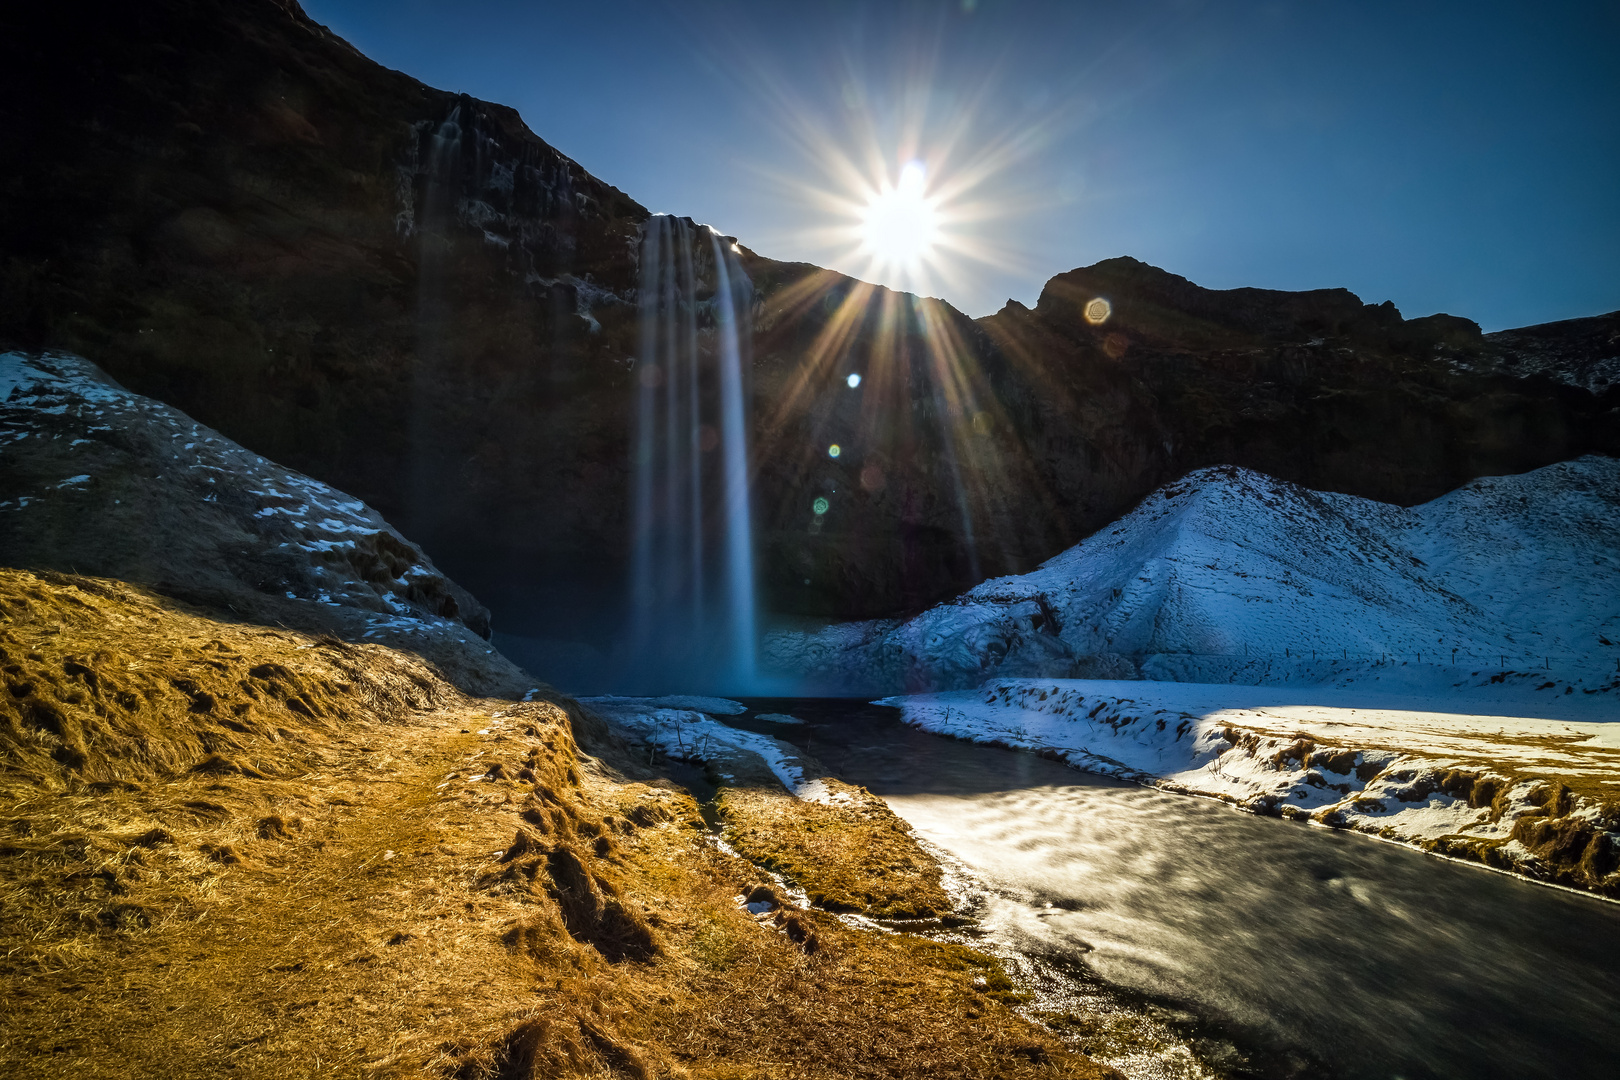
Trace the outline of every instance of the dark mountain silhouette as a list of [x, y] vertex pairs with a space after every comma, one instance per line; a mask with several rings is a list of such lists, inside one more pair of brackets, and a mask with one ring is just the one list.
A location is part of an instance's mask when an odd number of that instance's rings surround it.
[[[365, 499], [492, 608], [497, 629], [548, 636], [606, 635], [617, 623], [628, 540], [629, 421], [636, 335], [636, 234], [648, 211], [547, 145], [509, 108], [433, 89], [367, 59], [286, 0], [156, 0], [83, 17], [30, 5], [0, 16], [0, 109], [7, 133], [0, 177], [0, 347], [77, 351], [135, 391], [165, 400], [251, 449]], [[1616, 315], [1490, 335], [1444, 314], [1414, 320], [1343, 291], [1208, 290], [1133, 259], [1114, 259], [1054, 277], [1033, 310], [1014, 303], [984, 320], [818, 268], [742, 250], [755, 286], [755, 505], [766, 605], [778, 613], [862, 618], [920, 608], [992, 575], [1025, 571], [1123, 513], [1159, 484], [1205, 464], [1240, 464], [1300, 484], [1412, 505], [1482, 474], [1519, 472], [1589, 452], [1620, 454], [1620, 390], [1615, 389]], [[1089, 322], [1085, 308], [1100, 297], [1110, 304], [1106, 321]], [[810, 506], [819, 494], [831, 504], [818, 522]]]

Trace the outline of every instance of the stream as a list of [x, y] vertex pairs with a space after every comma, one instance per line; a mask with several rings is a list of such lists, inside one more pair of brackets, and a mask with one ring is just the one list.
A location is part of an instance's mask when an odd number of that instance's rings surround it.
[[[979, 916], [985, 936], [1005, 949], [1074, 970], [1077, 980], [1103, 983], [1159, 1015], [1179, 1020], [1190, 1045], [1235, 1048], [1214, 1072], [1255, 1077], [1330, 1076], [1346, 1080], [1615, 1077], [1620, 1065], [1620, 905], [1541, 886], [1355, 835], [1244, 814], [1221, 804], [1091, 776], [1033, 755], [959, 742], [905, 727], [894, 710], [849, 700], [749, 700], [751, 713], [727, 722], [787, 740], [820, 759], [834, 775], [880, 794], [925, 840], [955, 856], [985, 888]], [[787, 713], [807, 722], [793, 727], [752, 718], [762, 712]]]

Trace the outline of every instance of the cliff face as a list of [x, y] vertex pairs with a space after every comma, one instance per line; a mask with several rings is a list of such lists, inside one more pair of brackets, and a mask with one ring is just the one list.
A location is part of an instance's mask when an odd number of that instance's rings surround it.
[[[1258, 289], [1210, 290], [1124, 257], [1060, 275], [1047, 284], [1033, 312], [1013, 304], [979, 323], [1007, 363], [1009, 378], [1002, 399], [1018, 410], [1026, 452], [1057, 497], [1054, 510], [1076, 540], [1108, 522], [1145, 494], [1149, 476], [1169, 481], [1199, 467], [1234, 463], [1311, 487], [1406, 505], [1421, 503], [1479, 476], [1521, 472], [1586, 452], [1620, 453], [1620, 392], [1614, 384], [1578, 386], [1576, 356], [1551, 342], [1541, 372], [1522, 378], [1511, 343], [1446, 314], [1405, 321], [1392, 304], [1366, 305], [1345, 289], [1290, 293]], [[1094, 325], [1082, 309], [1101, 297], [1108, 302], [1107, 318]], [[1582, 324], [1613, 323], [1610, 315]]]
[[622, 462], [633, 312], [615, 301], [635, 284], [634, 237], [645, 210], [536, 138], [511, 109], [434, 90], [364, 58], [287, 2], [208, 3], [165, 0], [65, 26], [67, 17], [18, 12], [6, 15], [7, 147], [0, 229], [5, 264], [0, 333], [13, 346], [62, 348], [92, 357], [130, 389], [168, 401], [262, 454], [352, 489], [464, 570], [477, 590], [497, 578], [484, 565], [581, 564], [623, 542], [625, 499], [608, 495], [591, 461]]
[[[987, 577], [1026, 572], [1129, 510], [1155, 487], [1201, 467], [1234, 463], [1304, 485], [1408, 506], [1427, 501], [1478, 476], [1518, 473], [1590, 452], [1620, 455], [1620, 314], [1484, 336], [1473, 322], [1443, 314], [1407, 320], [1390, 303], [1367, 305], [1349, 291], [1209, 290], [1134, 259], [1118, 258], [1056, 276], [1031, 310], [1013, 301], [995, 315], [971, 322], [945, 306], [855, 285], [827, 272], [762, 267], [754, 274], [764, 296], [758, 333], [761, 465], [772, 547], [767, 563], [777, 609], [871, 617], [945, 598], [948, 580], [967, 586]], [[819, 535], [808, 534], [810, 492], [821, 492], [834, 504]], [[842, 381], [851, 371], [864, 374], [859, 398]]]
[[[367, 60], [285, 0], [160, 0], [86, 21], [25, 10], [4, 15], [1, 110], [8, 135], [0, 177], [0, 346], [77, 351], [135, 391], [165, 400], [245, 446], [365, 499], [492, 608], [498, 629], [542, 636], [607, 635], [618, 623], [628, 545], [629, 430], [635, 336], [636, 236], [647, 211], [546, 145], [508, 108], [435, 90]], [[1343, 292], [1210, 291], [1129, 259], [1055, 277], [1033, 311], [1014, 305], [976, 323], [945, 305], [871, 287], [819, 268], [776, 262], [742, 250], [755, 289], [755, 503], [765, 601], [774, 612], [854, 618], [921, 608], [991, 575], [1026, 571], [1123, 512], [1159, 484], [1202, 464], [1237, 463], [1311, 486], [1408, 504], [1484, 473], [1521, 471], [1586, 452], [1620, 453], [1620, 398], [1605, 374], [1612, 324], [1481, 337], [1471, 323], [1442, 316], [1412, 321]], [[1103, 296], [1113, 307], [1103, 324], [1087, 322], [1084, 306]], [[1598, 375], [1559, 380], [1572, 363]]]

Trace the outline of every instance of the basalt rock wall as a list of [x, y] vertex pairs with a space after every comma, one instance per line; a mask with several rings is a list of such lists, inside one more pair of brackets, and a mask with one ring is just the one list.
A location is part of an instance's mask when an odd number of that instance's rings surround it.
[[[430, 88], [368, 60], [286, 0], [156, 0], [83, 18], [29, 5], [1, 15], [0, 346], [82, 353], [133, 390], [165, 400], [249, 448], [365, 499], [492, 608], [497, 629], [541, 637], [608, 636], [619, 624], [629, 546], [629, 428], [635, 369], [636, 238], [647, 211], [540, 140], [511, 109]], [[983, 320], [808, 265], [777, 262], [741, 249], [755, 288], [754, 505], [765, 603], [775, 613], [852, 619], [920, 609], [989, 576], [1026, 571], [1121, 514], [1158, 485], [1203, 464], [1237, 463], [1309, 486], [1412, 504], [1481, 474], [1522, 471], [1587, 452], [1620, 453], [1615, 316], [1482, 337], [1472, 323], [1444, 316], [1410, 320], [1344, 292], [1211, 291], [1129, 258], [1054, 277], [1033, 310], [1014, 304]], [[1112, 306], [1103, 323], [1087, 321], [1086, 306], [1101, 296]]]

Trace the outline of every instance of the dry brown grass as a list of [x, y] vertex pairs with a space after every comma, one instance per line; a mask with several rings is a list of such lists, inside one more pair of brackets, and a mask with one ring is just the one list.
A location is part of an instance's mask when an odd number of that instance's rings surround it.
[[823, 781], [836, 801], [832, 803], [809, 803], [759, 788], [724, 788], [716, 806], [728, 829], [728, 840], [743, 857], [783, 874], [804, 890], [814, 904], [831, 910], [858, 912], [877, 917], [902, 919], [934, 917], [950, 910], [950, 902], [941, 885], [941, 872], [936, 862], [920, 849], [909, 826], [880, 800], [863, 789], [827, 777]]
[[456, 695], [429, 668], [390, 650], [204, 617], [132, 586], [108, 580], [0, 569], [0, 667], [7, 693], [0, 695], [0, 783], [8, 793], [122, 788], [191, 771], [259, 776], [298, 767], [304, 754], [362, 723], [395, 721], [409, 714], [444, 703]]
[[[635, 782], [575, 746], [588, 721], [566, 702], [466, 699], [409, 655], [212, 619], [111, 583], [0, 572], [8, 675], [29, 689], [9, 696], [0, 793], [0, 1074], [8, 1077], [435, 1076], [479, 1080], [543, 1077], [1072, 1077], [1109, 1075], [1009, 1009], [1017, 996], [993, 960], [957, 946], [849, 929], [822, 912], [781, 909], [756, 919], [739, 902], [759, 871], [714, 845], [690, 796], [666, 781]], [[60, 714], [55, 743], [31, 727], [43, 706]]]

